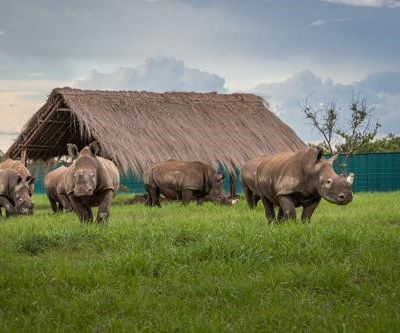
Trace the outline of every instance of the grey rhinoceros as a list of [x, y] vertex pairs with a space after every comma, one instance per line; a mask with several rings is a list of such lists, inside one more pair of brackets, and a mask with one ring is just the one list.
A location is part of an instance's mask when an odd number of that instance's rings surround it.
[[85, 147], [79, 152], [77, 146], [73, 144], [68, 144], [68, 150], [69, 154], [74, 161], [67, 169], [64, 176], [65, 188], [67, 195], [73, 209], [82, 222], [90, 222], [94, 219], [91, 207], [99, 207], [96, 221], [100, 223], [108, 221], [109, 213], [112, 201], [119, 189], [120, 183], [120, 178], [118, 170], [114, 163], [110, 160], [98, 156], [100, 150], [100, 146], [98, 142], [92, 142], [90, 145]]
[[51, 171], [46, 175], [45, 180], [45, 189], [53, 212], [68, 212], [72, 210], [72, 207], [68, 198], [65, 188], [64, 176], [65, 176], [67, 170], [67, 166], [61, 166]]
[[14, 215], [18, 215], [20, 214], [25, 215], [32, 214], [34, 205], [31, 198], [29, 191], [32, 179], [31, 178], [28, 182], [23, 180], [21, 176], [15, 170], [9, 169], [4, 170], [0, 170], [0, 217], [1, 215], [1, 207], [5, 208], [6, 216]]
[[166, 198], [174, 200], [175, 199], [182, 201], [186, 206], [191, 200], [196, 199], [198, 204], [202, 204], [204, 200], [222, 204], [235, 204], [225, 194], [223, 188], [223, 183], [224, 175], [218, 172], [211, 166], [199, 161], [189, 161], [169, 160], [155, 164], [146, 171], [143, 178], [146, 190], [148, 193], [148, 199], [147, 204], [151, 206], [157, 206], [161, 207], [160, 200], [160, 194], [163, 194]]
[[296, 219], [296, 207], [303, 207], [302, 220], [309, 220], [322, 198], [339, 205], [345, 205], [352, 201], [352, 183], [354, 174], [347, 178], [343, 175], [337, 175], [333, 169], [333, 163], [337, 156], [337, 153], [329, 160], [324, 160], [322, 150], [313, 148], [296, 152], [286, 152], [271, 156], [266, 156], [247, 162], [242, 169], [242, 181], [249, 206], [254, 208], [254, 203], [258, 197], [262, 199], [266, 216], [269, 221], [275, 219], [274, 206], [279, 208], [278, 217], [284, 219]]
[[10, 169], [14, 170], [21, 176], [22, 180], [29, 183], [29, 193], [32, 197], [32, 195], [34, 191], [34, 186], [36, 178], [32, 176], [31, 172], [29, 170], [21, 161], [8, 158], [4, 161], [0, 163], [0, 169], [3, 170]]

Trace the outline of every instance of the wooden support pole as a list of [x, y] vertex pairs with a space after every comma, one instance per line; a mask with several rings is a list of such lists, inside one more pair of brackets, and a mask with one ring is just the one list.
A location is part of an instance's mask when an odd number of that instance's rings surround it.
[[24, 166], [26, 166], [27, 158], [27, 152], [26, 148], [23, 148], [21, 151], [21, 162], [22, 162]]
[[236, 191], [235, 176], [232, 172], [230, 175], [230, 194], [232, 199], [236, 197]]

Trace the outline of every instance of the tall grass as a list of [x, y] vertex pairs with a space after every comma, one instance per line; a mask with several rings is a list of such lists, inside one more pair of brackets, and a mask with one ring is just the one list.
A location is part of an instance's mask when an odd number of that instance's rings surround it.
[[160, 209], [122, 203], [127, 197], [120, 197], [113, 206], [109, 226], [81, 225], [74, 214], [52, 214], [44, 196], [35, 197], [37, 209], [35, 216], [4, 219], [0, 221], [0, 332], [112, 331], [185, 332], [225, 331], [230, 332], [269, 331], [400, 332], [400, 208], [400, 193], [382, 194], [357, 194], [353, 203], [343, 208], [322, 202], [309, 225], [294, 221], [278, 225], [266, 225], [261, 205], [252, 212], [242, 201], [234, 208], [211, 205], [182, 207], [178, 204], [166, 204]]

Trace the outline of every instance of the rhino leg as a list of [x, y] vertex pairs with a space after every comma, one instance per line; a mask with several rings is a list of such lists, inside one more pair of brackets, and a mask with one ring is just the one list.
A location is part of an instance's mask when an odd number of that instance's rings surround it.
[[58, 208], [57, 201], [50, 195], [48, 195], [48, 199], [50, 203], [52, 211], [55, 213], [57, 213], [59, 210], [59, 206]]
[[280, 207], [278, 207], [277, 221], [278, 220], [283, 220], [284, 218], [284, 213], [282, 208]]
[[262, 198], [261, 197], [257, 195], [253, 195], [253, 205], [255, 209], [257, 206], [258, 201]]
[[183, 205], [187, 206], [189, 203], [193, 198], [193, 192], [190, 190], [183, 190], [181, 194], [181, 200], [183, 204]]
[[315, 202], [310, 203], [306, 206], [303, 206], [303, 209], [301, 218], [303, 222], [309, 222], [315, 210], [319, 204], [321, 200], [321, 198], [319, 198], [314, 201]]
[[149, 202], [149, 206], [156, 206], [161, 207], [160, 198], [160, 191], [155, 187], [151, 187], [153, 186], [146, 185], [146, 190], [148, 193], [149, 197], [148, 202]]
[[58, 194], [58, 199], [60, 203], [60, 207], [63, 212], [68, 212], [72, 211], [72, 208], [70, 202], [68, 198], [65, 194]]
[[110, 210], [114, 194], [115, 193], [111, 190], [107, 190], [105, 194], [103, 199], [99, 206], [98, 210], [97, 219], [97, 223], [102, 224], [100, 223], [105, 223], [108, 221], [109, 215]]
[[74, 211], [78, 216], [81, 222], [86, 222], [90, 221], [90, 217], [86, 207], [75, 199], [73, 195], [69, 195], [68, 197], [72, 207]]
[[283, 215], [284, 219], [291, 219], [295, 220], [296, 218], [296, 212], [295, 205], [289, 196], [279, 196], [278, 198], [279, 204], [283, 211]]
[[15, 215], [15, 209], [14, 207], [8, 199], [4, 197], [0, 196], [0, 207], [4, 207], [6, 212], [6, 217], [8, 217], [12, 215]]
[[265, 197], [263, 197], [262, 200], [264, 207], [266, 218], [269, 223], [271, 223], [275, 218], [275, 213], [274, 208], [272, 202]]

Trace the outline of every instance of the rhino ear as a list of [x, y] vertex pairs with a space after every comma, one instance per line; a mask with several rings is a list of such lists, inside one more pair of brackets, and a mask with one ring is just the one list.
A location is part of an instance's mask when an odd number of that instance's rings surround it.
[[322, 159], [323, 155], [323, 150], [319, 147], [317, 147], [316, 154], [316, 162], [318, 162]]
[[71, 158], [73, 159], [77, 158], [79, 153], [78, 150], [77, 146], [74, 144], [68, 143], [70, 144], [67, 144], [68, 153]]
[[36, 177], [32, 176], [28, 176], [26, 179], [26, 181], [28, 184], [29, 185], [33, 185], [35, 183]]
[[95, 141], [89, 144], [89, 148], [91, 152], [94, 156], [98, 155], [100, 151], [100, 145], [98, 141]]
[[219, 181], [223, 180], [225, 177], [225, 175], [220, 173], [217, 173], [216, 176], [216, 180]]

